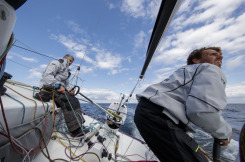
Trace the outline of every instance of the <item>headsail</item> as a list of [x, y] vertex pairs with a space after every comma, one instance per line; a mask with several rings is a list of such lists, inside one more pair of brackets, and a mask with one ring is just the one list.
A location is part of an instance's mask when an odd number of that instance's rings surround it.
[[182, 1], [183, 0], [162, 0], [162, 1], [158, 14], [153, 30], [150, 41], [149, 42], [147, 51], [146, 55], [146, 59], [143, 67], [139, 78], [141, 79], [143, 78], [147, 68], [157, 47], [162, 37], [167, 30], [168, 27], [180, 5]]

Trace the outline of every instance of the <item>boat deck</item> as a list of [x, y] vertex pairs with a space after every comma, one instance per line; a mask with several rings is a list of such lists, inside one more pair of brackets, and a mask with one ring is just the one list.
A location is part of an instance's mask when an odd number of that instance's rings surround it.
[[[17, 83], [9, 80], [4, 86], [7, 88], [6, 95], [1, 96], [5, 115], [10, 132], [12, 137], [17, 137], [12, 139], [14, 141], [18, 141], [22, 147], [22, 148], [23, 156], [18, 155], [18, 161], [22, 161], [23, 159], [36, 162], [43, 162], [52, 160], [65, 161], [142, 161], [156, 161], [154, 154], [150, 151], [145, 143], [122, 132], [117, 129], [112, 129], [107, 125], [87, 115], [84, 115], [85, 121], [84, 125], [90, 130], [87, 134], [82, 137], [71, 137], [67, 130], [65, 122], [60, 109], [55, 107], [56, 116], [53, 112], [53, 102], [43, 103], [40, 101], [33, 98], [33, 94], [39, 91], [33, 89], [31, 86]], [[26, 140], [24, 135], [20, 138], [16, 138], [27, 128], [21, 128], [34, 121], [39, 121], [39, 119], [45, 122], [45, 126], [43, 125], [40, 130], [46, 134], [45, 140], [42, 144], [43, 150], [37, 149], [39, 143], [41, 143], [42, 134], [38, 133], [40, 137], [35, 137], [37, 138], [35, 146], [27, 145], [26, 143], [31, 143], [35, 138], [32, 133]], [[9, 139], [3, 136], [0, 136], [0, 149], [4, 150], [9, 149], [9, 151], [3, 152], [0, 153], [0, 158], [15, 159], [14, 157], [8, 157], [11, 151], [11, 155], [17, 154], [13, 149], [9, 143]], [[1, 111], [0, 121], [2, 125], [2, 129], [1, 132], [7, 134], [5, 122]], [[32, 149], [39, 150], [37, 154], [32, 155]], [[23, 148], [29, 148], [26, 152]], [[26, 142], [21, 143], [21, 139]], [[55, 127], [53, 127], [53, 123], [55, 123]], [[46, 123], [47, 125], [46, 131], [44, 127], [46, 127]], [[46, 117], [48, 113], [50, 116]]]

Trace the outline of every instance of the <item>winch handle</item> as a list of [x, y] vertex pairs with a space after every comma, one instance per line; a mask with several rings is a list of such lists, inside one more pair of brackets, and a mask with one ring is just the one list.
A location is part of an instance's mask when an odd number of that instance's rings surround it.
[[221, 143], [220, 139], [214, 138], [213, 149], [213, 161], [216, 162], [220, 162], [220, 158], [221, 148], [220, 141]]
[[79, 86], [75, 86], [70, 90], [75, 90], [75, 88], [78, 88], [77, 91], [76, 90], [74, 95], [76, 96], [80, 91], [80, 87]]
[[121, 119], [123, 118], [119, 115], [115, 113], [110, 110], [107, 111], [112, 114], [114, 116], [120, 119]]

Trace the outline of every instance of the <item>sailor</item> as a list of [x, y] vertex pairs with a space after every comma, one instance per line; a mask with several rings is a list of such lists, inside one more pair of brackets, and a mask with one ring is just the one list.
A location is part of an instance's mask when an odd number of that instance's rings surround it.
[[232, 138], [232, 127], [225, 121], [221, 115], [222, 111], [226, 106], [227, 102], [225, 92], [226, 80], [225, 76], [221, 69], [222, 59], [223, 59], [221, 47], [202, 47], [191, 52], [187, 60], [187, 65], [177, 70], [168, 78], [159, 83], [151, 85], [142, 92], [136, 95], [139, 102], [136, 109], [134, 120], [137, 127], [142, 137], [160, 161], [171, 162], [185, 162], [208, 161], [203, 152], [195, 140], [188, 135], [188, 131], [193, 130], [192, 123], [199, 127], [206, 132], [210, 133], [213, 137], [221, 140], [221, 146], [227, 146]]
[[[83, 117], [82, 113], [78, 99], [74, 96], [74, 89], [72, 89], [69, 85], [69, 80], [68, 80], [70, 76], [69, 66], [73, 63], [74, 59], [71, 55], [67, 54], [63, 58], [58, 60], [59, 61], [53, 61], [48, 64], [45, 70], [42, 75], [42, 78], [40, 82], [40, 87], [43, 87], [42, 88], [39, 94], [42, 99], [42, 100], [49, 101], [51, 98], [53, 93], [52, 93], [54, 90], [54, 100], [57, 106], [61, 108], [69, 131], [73, 137], [78, 136], [84, 135], [86, 132], [83, 129], [83, 124], [85, 121]], [[36, 99], [40, 97], [36, 95]]]

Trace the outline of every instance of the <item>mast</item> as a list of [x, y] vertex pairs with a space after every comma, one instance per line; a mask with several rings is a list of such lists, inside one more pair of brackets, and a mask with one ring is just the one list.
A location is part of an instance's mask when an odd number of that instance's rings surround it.
[[153, 30], [148, 46], [147, 52], [146, 55], [146, 59], [143, 67], [139, 78], [141, 79], [143, 78], [148, 66], [161, 39], [164, 34], [167, 30], [169, 25], [172, 20], [182, 1], [183, 0], [162, 0], [160, 8], [158, 14]]

